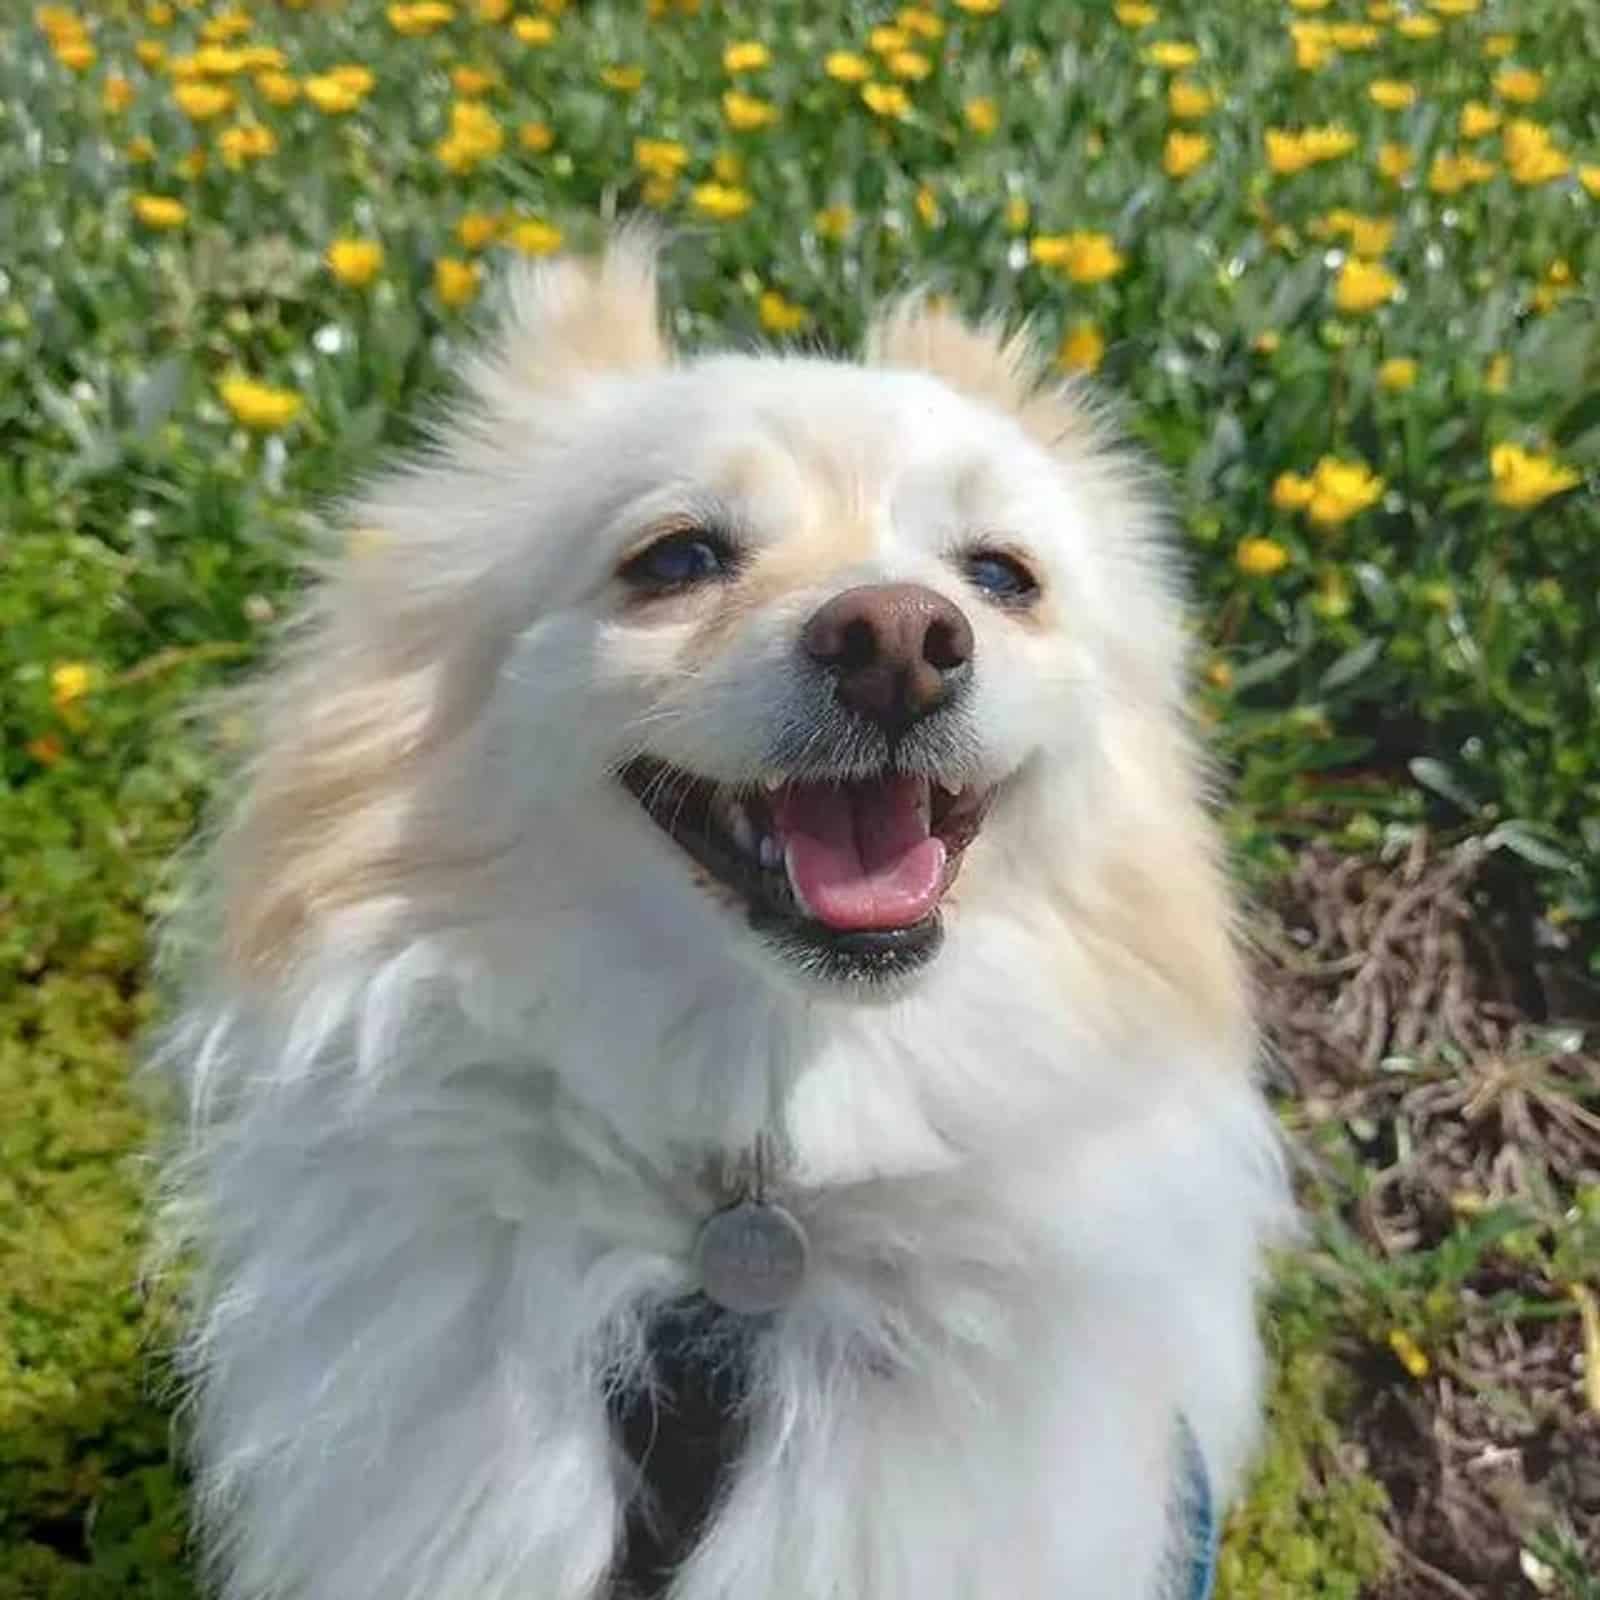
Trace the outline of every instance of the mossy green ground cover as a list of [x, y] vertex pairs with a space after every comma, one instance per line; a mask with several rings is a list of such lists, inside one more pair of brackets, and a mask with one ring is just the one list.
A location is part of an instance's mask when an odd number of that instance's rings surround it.
[[[1094, 371], [1174, 477], [1179, 525], [1195, 578], [1200, 707], [1234, 773], [1228, 821], [1243, 873], [1264, 886], [1308, 839], [1371, 850], [1419, 826], [1482, 838], [1514, 867], [1523, 931], [1578, 971], [1600, 944], [1600, 536], [1593, 494], [1599, 463], [1600, 5], [1517, 0], [1399, 5], [946, 0], [925, 9], [814, 3], [373, 4], [115, 5], [0, 17], [0, 1430], [0, 1596], [185, 1595], [181, 1485], [143, 1351], [161, 1342], [161, 1306], [139, 1292], [143, 1127], [126, 1089], [132, 1042], [148, 1021], [147, 934], [169, 891], [163, 865], [193, 832], [230, 727], [204, 729], [184, 710], [254, 659], [288, 602], [326, 500], [404, 432], [497, 261], [594, 240], [605, 216], [652, 209], [674, 233], [666, 273], [682, 339], [780, 337], [847, 349], [883, 291], [922, 281], [967, 309], [1030, 315], [1064, 367]], [[1394, 1260], [1346, 1224], [1374, 1183], [1363, 1130], [1290, 1109], [1322, 1149], [1312, 1250], [1285, 1275], [1272, 1324], [1281, 1362], [1273, 1445], [1223, 1561], [1227, 1597], [1402, 1595], [1379, 1486], [1351, 1440], [1361, 1395], [1379, 1386], [1431, 1404], [1481, 1277], [1515, 1260], [1517, 1293], [1495, 1316], [1573, 1331], [1572, 1409], [1583, 1409], [1579, 1283], [1600, 1263], [1591, 1186], [1600, 1160], [1561, 1162], [1550, 1193], [1450, 1220]], [[1593, 1597], [1574, 1524], [1556, 1504], [1524, 1518], [1537, 1592]]]

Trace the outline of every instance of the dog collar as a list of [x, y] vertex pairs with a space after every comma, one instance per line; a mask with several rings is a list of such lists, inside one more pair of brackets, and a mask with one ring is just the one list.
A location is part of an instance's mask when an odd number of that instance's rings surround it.
[[1221, 1531], [1210, 1480], [1199, 1444], [1187, 1420], [1179, 1418], [1181, 1484], [1178, 1522], [1184, 1540], [1187, 1583], [1183, 1592], [1186, 1600], [1209, 1600], [1215, 1583]]

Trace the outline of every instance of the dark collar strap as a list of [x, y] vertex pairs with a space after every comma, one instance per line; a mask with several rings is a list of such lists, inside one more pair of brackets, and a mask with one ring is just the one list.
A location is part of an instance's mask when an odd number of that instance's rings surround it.
[[[753, 1337], [768, 1323], [766, 1318], [734, 1315], [698, 1294], [667, 1303], [653, 1318], [648, 1334], [647, 1379], [622, 1388], [609, 1396], [610, 1413], [620, 1442], [639, 1473], [628, 1507], [613, 1591], [616, 1600], [651, 1600], [665, 1593], [675, 1571], [692, 1550], [717, 1503], [728, 1467], [736, 1461], [743, 1443]], [[1209, 1600], [1214, 1582], [1221, 1528], [1204, 1459], [1191, 1427], [1179, 1419], [1181, 1475], [1173, 1521], [1180, 1534], [1187, 1581], [1181, 1600]]]

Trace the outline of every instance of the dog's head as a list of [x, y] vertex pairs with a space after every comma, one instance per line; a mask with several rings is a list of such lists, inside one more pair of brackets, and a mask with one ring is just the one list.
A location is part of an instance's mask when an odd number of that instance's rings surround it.
[[581, 897], [585, 916], [627, 918], [661, 945], [728, 955], [783, 985], [844, 997], [901, 991], [939, 969], [948, 925], [985, 910], [1107, 950], [1176, 981], [1211, 962], [1219, 911], [1179, 720], [1181, 624], [1142, 483], [1076, 396], [1041, 384], [1026, 344], [970, 328], [925, 302], [905, 302], [876, 325], [862, 363], [738, 354], [677, 358], [661, 335], [649, 254], [624, 241], [597, 263], [559, 262], [514, 285], [499, 332], [466, 366], [469, 418], [452, 420], [433, 456], [377, 487], [359, 509], [361, 547], [324, 587], [318, 621], [267, 713], [267, 745], [236, 841], [235, 946], [246, 961], [282, 955], [317, 921], [494, 902], [503, 917], [516, 894]]

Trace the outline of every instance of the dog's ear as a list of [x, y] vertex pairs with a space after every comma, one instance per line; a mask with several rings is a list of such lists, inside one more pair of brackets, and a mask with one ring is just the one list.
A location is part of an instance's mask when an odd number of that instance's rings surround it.
[[510, 391], [543, 395], [565, 391], [597, 377], [637, 373], [667, 366], [672, 355], [661, 326], [656, 276], [656, 241], [647, 232], [631, 228], [616, 235], [601, 254], [591, 257], [560, 257], [525, 267], [502, 283], [499, 316], [483, 346], [464, 362], [469, 383], [489, 400]]
[[871, 326], [866, 343], [866, 360], [873, 366], [921, 371], [935, 376], [968, 397], [1009, 413], [1048, 448], [1099, 443], [1103, 434], [1093, 409], [1073, 386], [1054, 378], [1027, 327], [1008, 331], [998, 320], [974, 326], [924, 295], [913, 295], [891, 305]]

